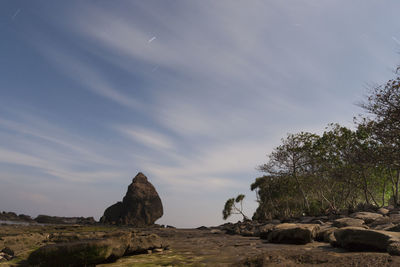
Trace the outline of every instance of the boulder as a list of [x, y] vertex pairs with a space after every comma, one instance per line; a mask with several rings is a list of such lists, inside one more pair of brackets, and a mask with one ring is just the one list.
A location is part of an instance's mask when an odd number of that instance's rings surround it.
[[141, 253], [146, 253], [148, 249], [149, 250], [159, 249], [163, 248], [167, 248], [168, 246], [169, 245], [165, 244], [159, 236], [155, 234], [149, 234], [151, 235], [145, 234], [133, 233], [127, 249], [125, 253], [125, 255], [129, 255]]
[[380, 208], [377, 210], [377, 214], [378, 213], [382, 215], [388, 215], [390, 211], [389, 210], [389, 209], [384, 208]]
[[400, 232], [400, 226], [398, 223], [397, 225], [393, 225], [385, 228], [384, 230], [392, 232]]
[[378, 213], [368, 212], [357, 212], [350, 215], [351, 218], [359, 219], [363, 220], [366, 224], [369, 224], [373, 222], [378, 219], [383, 217], [383, 215]]
[[100, 220], [100, 222], [107, 224], [130, 225], [137, 227], [143, 227], [153, 225], [155, 221], [163, 215], [163, 208], [161, 200], [153, 185], [148, 181], [146, 176], [142, 173], [138, 173], [129, 186], [126, 194], [122, 202], [118, 202], [105, 210], [104, 214]]
[[317, 234], [316, 239], [317, 241], [329, 243], [334, 240], [336, 240], [334, 237], [333, 232], [338, 228], [334, 227], [326, 227], [324, 228], [319, 230]]
[[394, 224], [390, 223], [386, 224], [385, 224], [374, 226], [373, 229], [376, 230], [381, 230], [390, 231], [387, 229], [390, 229], [395, 226]]
[[393, 241], [392, 243], [391, 241], [387, 248], [387, 252], [391, 255], [393, 255], [400, 256], [400, 242], [398, 241]]
[[395, 224], [399, 224], [400, 222], [400, 214], [390, 214], [389, 217], [391, 222]]
[[115, 233], [107, 234], [101, 239], [83, 240], [72, 242], [48, 245], [40, 248], [30, 254], [28, 258], [28, 263], [33, 266], [89, 266], [101, 263], [112, 262], [125, 255], [143, 253], [153, 249], [167, 247], [162, 242], [160, 237], [154, 234], [144, 234], [125, 232], [117, 232]]
[[339, 228], [352, 226], [353, 227], [364, 227], [368, 228], [364, 225], [364, 220], [351, 218], [345, 217], [346, 218], [342, 218], [334, 220], [332, 226], [337, 227]]
[[89, 241], [81, 241], [69, 243], [64, 243], [44, 246], [31, 253], [28, 259], [29, 264], [35, 266], [82, 266], [93, 265], [119, 258], [123, 255], [125, 251], [119, 250], [117, 249], [113, 252], [113, 245], [107, 240], [91, 240]]
[[259, 237], [262, 239], [268, 239], [268, 236], [272, 231], [275, 227], [276, 225], [269, 223], [267, 224], [266, 224], [259, 226], [258, 230], [259, 232]]
[[400, 234], [392, 232], [375, 230], [367, 229], [359, 227], [344, 227], [346, 228], [341, 228], [334, 231], [334, 235], [336, 239], [338, 246], [345, 248], [352, 251], [388, 251], [389, 246], [390, 244], [399, 240]]
[[377, 226], [390, 224], [391, 223], [391, 219], [389, 217], [385, 216], [386, 217], [382, 217], [378, 218], [368, 225], [371, 227], [372, 227], [376, 228]]
[[319, 229], [319, 225], [315, 224], [298, 224], [284, 223], [276, 226], [274, 228], [268, 235], [268, 241], [272, 243], [300, 244], [304, 244], [312, 242], [315, 238]]

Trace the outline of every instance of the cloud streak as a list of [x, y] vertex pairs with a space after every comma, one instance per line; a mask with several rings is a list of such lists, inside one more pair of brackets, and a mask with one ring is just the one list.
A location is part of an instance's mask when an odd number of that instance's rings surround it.
[[[251, 209], [255, 209], [254, 194], [247, 188], [259, 174], [255, 168], [287, 132], [306, 131], [320, 131], [329, 122], [348, 123], [358, 111], [353, 104], [363, 92], [363, 82], [384, 80], [388, 74], [380, 69], [396, 64], [392, 51], [397, 17], [395, 4], [389, 8], [374, 1], [356, 2], [308, 1], [211, 1], [186, 2], [177, 0], [171, 5], [158, 1], [143, 1], [123, 2], [116, 5], [103, 1], [94, 3], [75, 1], [52, 6], [46, 12], [39, 10], [37, 17], [24, 6], [24, 16], [32, 25], [21, 24], [14, 46], [20, 45], [20, 40], [26, 40], [26, 54], [10, 58], [6, 77], [12, 77], [34, 62], [38, 65], [24, 75], [32, 82], [15, 81], [11, 86], [1, 84], [2, 88], [11, 88], [0, 101], [9, 111], [0, 116], [0, 163], [4, 168], [0, 173], [2, 180], [11, 182], [11, 177], [45, 179], [61, 193], [64, 186], [79, 187], [76, 198], [96, 198], [101, 191], [104, 202], [85, 208], [89, 212], [101, 212], [105, 206], [119, 200], [131, 178], [138, 171], [144, 171], [157, 188], [163, 200], [166, 212], [162, 222], [179, 226], [197, 226], [201, 218], [214, 218], [206, 223], [221, 224], [220, 211], [226, 198], [245, 192]], [[53, 193], [36, 187], [30, 198], [54, 210], [40, 195]], [[18, 113], [7, 98], [21, 104]], [[41, 55], [34, 58], [32, 47]], [[18, 68], [13, 69], [15, 57], [18, 61]], [[177, 221], [183, 212], [187, 217]], [[382, 13], [387, 20], [381, 22]]]

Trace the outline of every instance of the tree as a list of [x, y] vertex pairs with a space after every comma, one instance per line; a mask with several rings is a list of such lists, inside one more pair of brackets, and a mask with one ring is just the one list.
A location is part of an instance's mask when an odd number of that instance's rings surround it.
[[[223, 212], [223, 219], [225, 220], [229, 217], [234, 214], [238, 214], [243, 216], [243, 220], [248, 220], [248, 218], [243, 212], [243, 207], [242, 203], [244, 198], [245, 198], [245, 195], [241, 194], [240, 194], [235, 198], [231, 198], [226, 201]], [[235, 203], [240, 203], [240, 208], [235, 205]]]
[[379, 145], [379, 163], [387, 167], [392, 187], [392, 192], [394, 203], [397, 207], [399, 201], [400, 173], [400, 77], [395, 77], [397, 78], [387, 81], [385, 84], [373, 87], [366, 100], [359, 105], [373, 117], [362, 118], [362, 123], [359, 124], [370, 127], [373, 137]]
[[384, 168], [377, 163], [377, 152], [380, 146], [372, 137], [370, 128], [359, 126], [355, 131], [337, 124], [330, 124], [321, 136], [309, 133], [289, 134], [287, 138], [282, 140], [282, 144], [273, 150], [267, 163], [258, 168], [267, 175], [257, 178], [250, 189], [255, 191], [259, 205], [252, 219], [262, 221], [274, 218], [284, 218], [304, 215], [302, 214], [315, 215], [337, 213], [345, 209], [355, 209], [358, 205], [365, 206], [383, 206], [385, 202], [387, 174]]
[[310, 210], [310, 205], [307, 192], [304, 185], [308, 183], [307, 178], [312, 170], [312, 161], [310, 155], [313, 145], [318, 138], [318, 136], [314, 134], [302, 132], [298, 134], [288, 134], [287, 139], [282, 139], [282, 145], [278, 146], [269, 156], [269, 160], [266, 164], [259, 166], [259, 170], [267, 174], [267, 176], [289, 177], [295, 181], [297, 190], [301, 195], [306, 213]]

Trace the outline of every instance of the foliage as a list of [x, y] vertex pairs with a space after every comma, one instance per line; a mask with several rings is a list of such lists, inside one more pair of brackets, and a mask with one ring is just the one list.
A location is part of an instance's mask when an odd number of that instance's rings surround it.
[[[247, 216], [243, 213], [243, 207], [242, 203], [246, 195], [240, 194], [235, 198], [231, 198], [226, 201], [223, 211], [223, 219], [225, 220], [229, 217], [234, 214], [237, 214], [242, 215], [244, 220], [247, 220]], [[240, 208], [235, 205], [235, 203], [236, 203], [240, 204]]]
[[[336, 213], [346, 210], [353, 210], [358, 207], [381, 207], [391, 201], [394, 205], [398, 205], [400, 184], [400, 76], [381, 86], [376, 86], [360, 106], [366, 110], [370, 117], [361, 116], [355, 120], [355, 130], [336, 124], [330, 124], [322, 135], [304, 132], [289, 135], [269, 154], [267, 162], [258, 168], [265, 174], [261, 177], [257, 178], [251, 186], [251, 190], [255, 191], [259, 206], [252, 219], [261, 220], [297, 216]], [[391, 192], [387, 191], [390, 186]]]

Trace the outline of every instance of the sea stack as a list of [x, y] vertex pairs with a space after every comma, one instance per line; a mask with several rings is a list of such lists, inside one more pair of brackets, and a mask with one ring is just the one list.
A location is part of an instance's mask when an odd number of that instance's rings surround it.
[[158, 219], [163, 216], [163, 208], [161, 200], [157, 192], [154, 187], [143, 173], [139, 172], [133, 179], [132, 183], [128, 187], [127, 193], [121, 202], [118, 202], [106, 209], [100, 220], [100, 223], [122, 225], [130, 225], [136, 227], [144, 227], [152, 225]]

